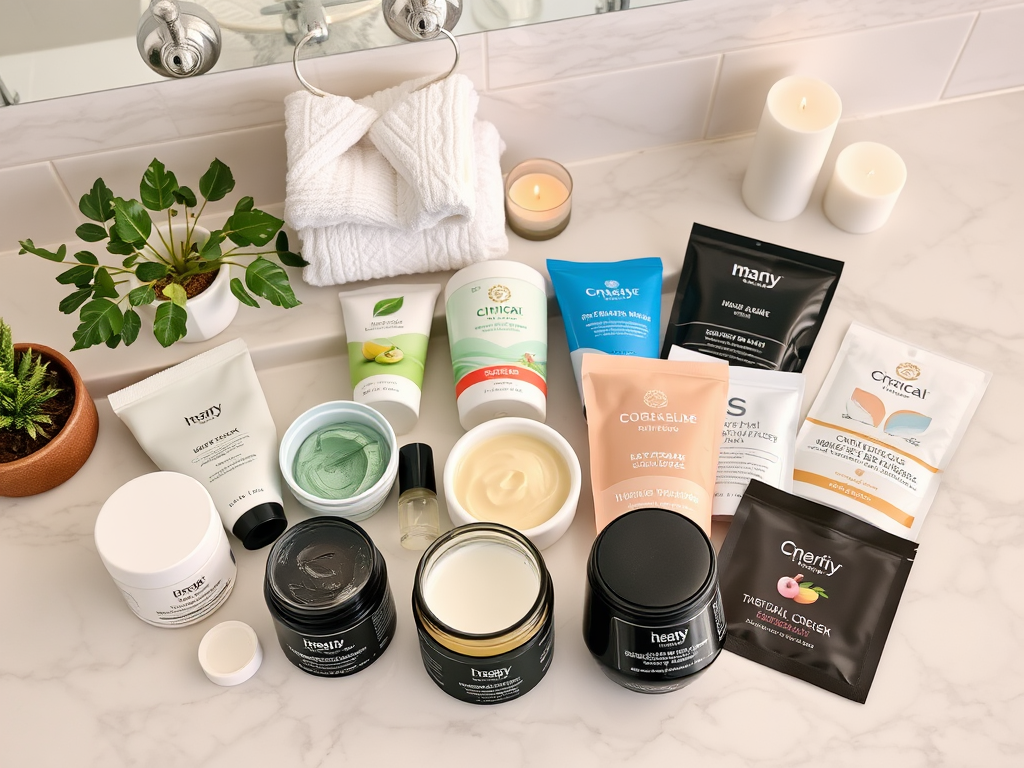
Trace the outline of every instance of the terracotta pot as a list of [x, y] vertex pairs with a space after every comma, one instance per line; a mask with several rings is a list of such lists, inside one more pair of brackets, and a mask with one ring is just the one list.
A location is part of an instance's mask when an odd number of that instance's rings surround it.
[[15, 497], [35, 495], [51, 489], [70, 479], [84, 464], [93, 450], [98, 435], [98, 417], [95, 405], [79, 373], [66, 357], [52, 348], [36, 344], [15, 344], [15, 352], [31, 348], [65, 369], [73, 381], [75, 389], [75, 400], [71, 415], [63, 428], [48, 444], [30, 455], [12, 462], [0, 463], [0, 496]]

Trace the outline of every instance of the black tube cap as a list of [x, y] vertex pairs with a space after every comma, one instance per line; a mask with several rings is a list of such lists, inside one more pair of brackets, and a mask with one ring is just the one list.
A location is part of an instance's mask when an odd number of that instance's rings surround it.
[[436, 488], [432, 450], [429, 445], [422, 443], [413, 443], [403, 446], [399, 451], [399, 463], [398, 474], [400, 494], [414, 488], [425, 488], [436, 494]]
[[273, 542], [287, 527], [287, 522], [282, 505], [275, 502], [266, 502], [258, 505], [244, 512], [236, 521], [232, 528], [232, 533], [241, 540], [244, 547], [249, 550], [257, 550]]

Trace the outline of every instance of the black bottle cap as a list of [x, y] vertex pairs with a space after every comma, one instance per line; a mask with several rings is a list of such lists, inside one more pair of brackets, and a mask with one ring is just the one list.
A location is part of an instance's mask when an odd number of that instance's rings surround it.
[[232, 528], [232, 533], [241, 540], [245, 549], [252, 550], [260, 549], [274, 541], [287, 527], [287, 522], [282, 505], [275, 502], [266, 502], [258, 505], [246, 511], [237, 519]]
[[399, 451], [399, 463], [398, 474], [400, 494], [415, 488], [425, 488], [436, 494], [436, 488], [432, 450], [429, 445], [422, 443], [412, 443], [401, 447]]

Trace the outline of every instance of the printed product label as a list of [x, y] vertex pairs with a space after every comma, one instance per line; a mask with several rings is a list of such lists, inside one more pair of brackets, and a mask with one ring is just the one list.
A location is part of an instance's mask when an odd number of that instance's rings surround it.
[[167, 588], [147, 590], [119, 584], [125, 600], [134, 613], [146, 622], [159, 626], [173, 627], [190, 625], [201, 620], [218, 609], [230, 595], [236, 579], [236, 564], [225, 533], [222, 541], [206, 565], [189, 578]]
[[[639, 688], [643, 689], [643, 680], [661, 681], [687, 677], [699, 671], [713, 662], [721, 650], [726, 635], [726, 627], [720, 594], [716, 591], [715, 599], [706, 609], [685, 623], [663, 627], [637, 626], [613, 616], [613, 629], [616, 651], [614, 662], [619, 671], [639, 679]], [[658, 690], [665, 690], [663, 685]]]
[[922, 517], [936, 491], [940, 474], [979, 398], [986, 379], [984, 372], [913, 347], [855, 324], [848, 333], [844, 345], [799, 434], [794, 475], [796, 493], [841, 508], [885, 530], [908, 539], [916, 539]]
[[449, 651], [436, 643], [423, 629], [419, 628], [421, 653], [426, 670], [437, 685], [454, 698], [474, 704], [494, 704], [516, 699], [537, 685], [550, 667], [553, 653], [554, 629], [550, 616], [538, 633], [527, 643], [514, 651], [489, 658], [469, 657]]
[[[396, 286], [395, 295], [378, 300], [374, 304], [368, 318], [356, 312], [346, 312], [346, 329], [351, 378], [355, 401], [371, 403], [380, 400], [415, 402], [418, 398], [423, 379], [428, 342], [428, 334], [409, 331], [418, 320], [421, 328], [423, 319], [429, 322], [436, 297], [436, 290], [424, 290], [418, 286]], [[357, 316], [364, 321], [359, 324], [352, 322]]]
[[546, 395], [547, 320], [547, 300], [544, 292], [528, 282], [513, 278], [487, 278], [468, 283], [451, 294], [446, 306], [453, 368], [457, 396], [476, 384], [484, 384], [485, 394], [515, 395], [534, 389]]
[[381, 656], [392, 640], [396, 625], [396, 613], [392, 594], [388, 586], [385, 598], [377, 609], [357, 624], [344, 631], [323, 635], [299, 633], [277, 621], [275, 625], [280, 643], [288, 659], [305, 672], [322, 677], [341, 677], [360, 671]]

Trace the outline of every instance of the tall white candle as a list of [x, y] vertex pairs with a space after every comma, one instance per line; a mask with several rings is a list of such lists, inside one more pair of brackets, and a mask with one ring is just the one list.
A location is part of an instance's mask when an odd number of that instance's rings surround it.
[[907, 178], [907, 169], [900, 155], [887, 146], [872, 142], [858, 142], [848, 146], [838, 155], [835, 168], [824, 197], [823, 208], [828, 219], [836, 226], [848, 232], [858, 234], [874, 231], [887, 221]]
[[751, 159], [742, 187], [743, 200], [751, 211], [762, 218], [775, 221], [785, 221], [799, 215], [806, 207], [835, 131], [841, 112], [841, 101], [835, 90], [822, 81], [807, 77], [791, 76], [776, 82], [769, 91], [756, 136]]

